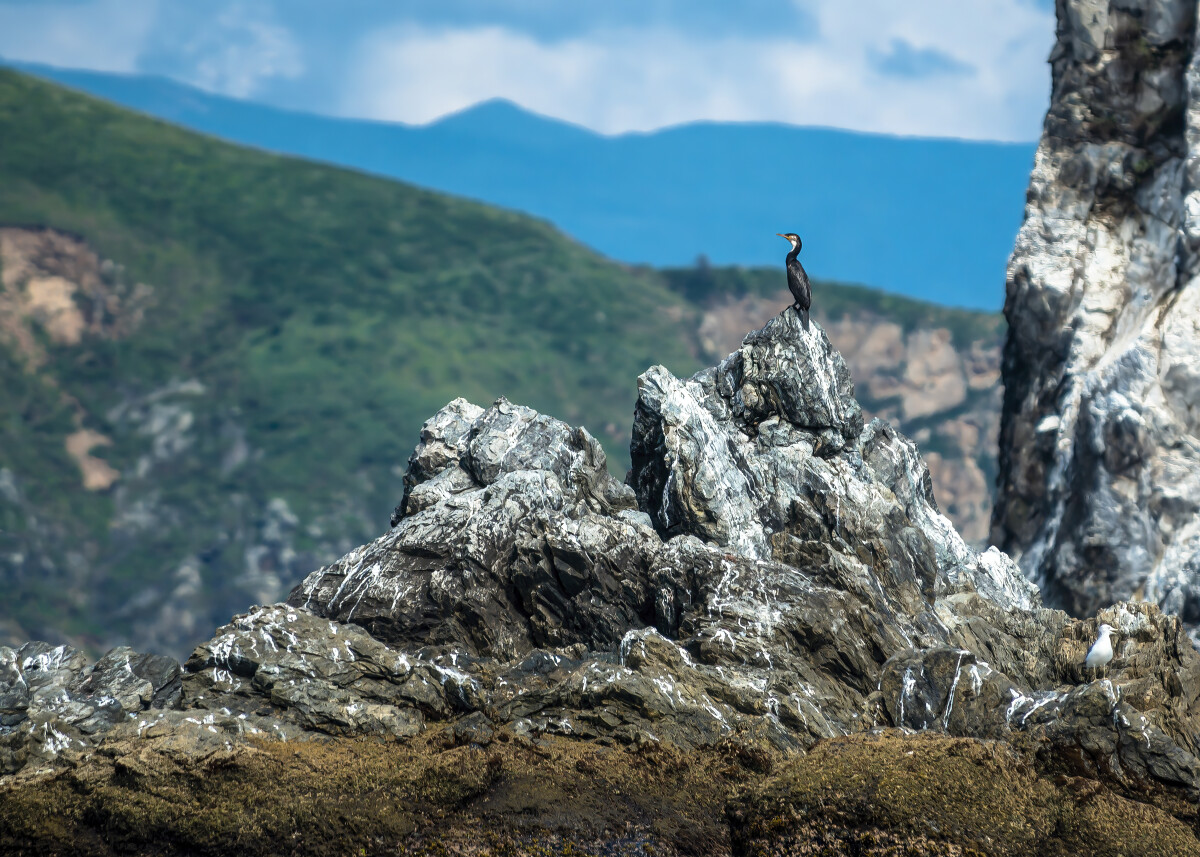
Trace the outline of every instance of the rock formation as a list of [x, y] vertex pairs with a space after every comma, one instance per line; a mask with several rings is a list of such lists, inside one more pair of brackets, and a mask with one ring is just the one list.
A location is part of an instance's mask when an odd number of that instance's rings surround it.
[[90, 668], [76, 651], [37, 644], [0, 651], [0, 763], [24, 783], [39, 772], [164, 744], [192, 760], [245, 744], [245, 738], [375, 737], [412, 741], [442, 729], [452, 744], [488, 745], [494, 737], [698, 751], [729, 744], [782, 755], [807, 750], [820, 740], [893, 728], [1030, 747], [1049, 769], [1102, 780], [1119, 794], [1157, 803], [1189, 818], [1200, 795], [1200, 661], [1177, 620], [1144, 603], [1121, 603], [1100, 612], [1118, 631], [1116, 657], [1103, 678], [1085, 674], [1081, 663], [1097, 626], [1040, 606], [1039, 592], [1000, 551], [974, 552], [937, 509], [927, 469], [914, 445], [881, 420], [864, 425], [845, 364], [817, 323], [808, 334], [787, 311], [753, 334], [727, 359], [685, 381], [656, 366], [641, 375], [627, 485], [609, 475], [601, 445], [585, 431], [503, 400], [486, 409], [456, 399], [424, 424], [390, 532], [309, 576], [286, 601], [239, 615], [196, 650], [181, 672], [171, 661], [118, 649]]
[[[1002, 394], [999, 378], [1003, 336], [1002, 325], [988, 325], [989, 314], [941, 309], [941, 313], [921, 313], [913, 303], [913, 318], [882, 313], [863, 302], [843, 300], [831, 310], [819, 301], [812, 314], [826, 330], [834, 347], [843, 355], [855, 381], [857, 396], [866, 413], [889, 421], [922, 447], [941, 509], [968, 543], [975, 547], [987, 547], [991, 517]], [[782, 285], [774, 295], [721, 293], [705, 304], [698, 337], [704, 353], [715, 361], [738, 348], [746, 330], [790, 304], [791, 296]], [[779, 272], [772, 270], [769, 282], [779, 284]]]
[[1082, 617], [1117, 599], [1143, 598], [1183, 617], [1195, 634], [1200, 615], [1200, 365], [1197, 355], [1200, 312], [1200, 60], [1196, 55], [1197, 4], [1192, 0], [1145, 0], [1118, 3], [1060, 0], [1058, 43], [1052, 55], [1053, 96], [1031, 180], [1026, 215], [1009, 268], [1006, 310], [1010, 331], [1004, 358], [1005, 399], [1000, 449], [1000, 490], [992, 537], [1041, 585], [1048, 602]]
[[[50, 228], [0, 226], [0, 381], [23, 416], [0, 446], [0, 587], [10, 596], [0, 601], [0, 644], [18, 647], [31, 637], [85, 648], [92, 656], [118, 643], [184, 658], [210, 630], [247, 604], [276, 602], [303, 576], [373, 537], [401, 490], [405, 467], [331, 466], [307, 447], [341, 424], [337, 414], [363, 407], [375, 395], [358, 384], [345, 384], [328, 354], [298, 367], [307, 381], [338, 392], [339, 405], [284, 418], [259, 409], [289, 408], [287, 394], [264, 379], [260, 382], [278, 393], [270, 407], [241, 398], [252, 386], [231, 383], [225, 373], [241, 357], [212, 363], [183, 355], [165, 358], [157, 342], [181, 347], [188, 335], [176, 325], [199, 318], [173, 299], [171, 279], [140, 283], [124, 265], [81, 237]], [[816, 315], [846, 358], [867, 411], [893, 421], [925, 449], [941, 508], [972, 545], [986, 540], [999, 411], [999, 337], [995, 324], [954, 325], [946, 310], [919, 303], [867, 313], [856, 300], [854, 317]], [[745, 332], [791, 302], [786, 290], [782, 299], [744, 301], [705, 309], [660, 295], [662, 319], [669, 318], [675, 354], [657, 349], [662, 359], [691, 370], [736, 350]], [[643, 364], [619, 372], [610, 366], [595, 376], [609, 403], [598, 412], [583, 405], [598, 394], [573, 384], [554, 385], [550, 400], [564, 413], [586, 413], [608, 451], [629, 446], [630, 378]], [[392, 403], [375, 431], [345, 425], [364, 463], [405, 450], [407, 430], [395, 429], [395, 420], [416, 430], [429, 412], [414, 399], [410, 408]], [[305, 442], [280, 444], [275, 427], [304, 425]], [[400, 433], [400, 447], [388, 442], [387, 424]], [[201, 316], [228, 333], [241, 329]], [[714, 340], [711, 321], [723, 319]], [[694, 344], [700, 354], [679, 357]]]

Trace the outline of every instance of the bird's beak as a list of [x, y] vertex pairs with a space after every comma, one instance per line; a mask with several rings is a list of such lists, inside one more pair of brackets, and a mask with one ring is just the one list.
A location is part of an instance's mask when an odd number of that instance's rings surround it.
[[777, 233], [775, 234], [779, 237], [786, 237], [781, 233]]

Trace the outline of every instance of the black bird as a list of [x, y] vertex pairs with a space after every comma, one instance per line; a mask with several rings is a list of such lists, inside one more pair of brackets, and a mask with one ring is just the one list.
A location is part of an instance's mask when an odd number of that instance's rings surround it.
[[798, 235], [791, 233], [784, 234], [776, 233], [790, 242], [792, 248], [786, 258], [786, 265], [788, 286], [794, 298], [793, 306], [801, 319], [805, 330], [809, 331], [809, 311], [811, 304], [811, 288], [809, 279], [803, 267], [797, 258], [802, 248], [802, 242]]

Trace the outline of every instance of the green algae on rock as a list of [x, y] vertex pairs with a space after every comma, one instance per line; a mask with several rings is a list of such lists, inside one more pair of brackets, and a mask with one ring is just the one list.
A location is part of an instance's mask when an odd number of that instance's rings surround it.
[[744, 791], [728, 805], [735, 853], [754, 855], [848, 854], [991, 855], [1140, 855], [1160, 857], [1200, 855], [1200, 845], [1191, 827], [1161, 809], [1121, 797], [1090, 778], [1048, 774], [1007, 743], [932, 736], [892, 734], [832, 739], [817, 746], [807, 756], [786, 761], [778, 772]]

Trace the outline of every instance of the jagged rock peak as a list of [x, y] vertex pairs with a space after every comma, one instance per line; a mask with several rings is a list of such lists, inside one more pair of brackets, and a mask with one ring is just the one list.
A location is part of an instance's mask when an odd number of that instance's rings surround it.
[[415, 514], [447, 496], [473, 486], [490, 486], [510, 477], [523, 480], [529, 473], [550, 481], [548, 499], [566, 513], [576, 516], [583, 510], [614, 511], [637, 508], [632, 493], [607, 472], [605, 452], [599, 442], [583, 428], [574, 428], [523, 406], [514, 405], [503, 398], [487, 411], [460, 398], [447, 405], [423, 425], [420, 442], [409, 460], [404, 497], [393, 513], [391, 524], [395, 526], [405, 515]]
[[1194, 630], [1200, 619], [1200, 260], [1200, 64], [1196, 53], [1196, 0], [1144, 0], [1119, 3], [1061, 0], [1053, 69], [1052, 99], [1030, 184], [1025, 219], [1009, 266], [1006, 307], [1009, 329], [1004, 362], [1005, 400], [1000, 443], [1000, 490], [993, 521], [993, 541], [1014, 556], [1028, 575], [1041, 583], [1047, 601], [1082, 617], [1117, 599], [1144, 597], [1185, 618]]
[[718, 365], [681, 382], [659, 365], [640, 376], [631, 450], [633, 466], [628, 481], [636, 488], [638, 503], [664, 537], [687, 533], [748, 557], [788, 559], [802, 542], [824, 543], [850, 535], [887, 540], [889, 528], [908, 526], [932, 559], [921, 568], [931, 589], [964, 584], [1001, 603], [1028, 609], [1038, 602], [1036, 589], [1020, 577], [1012, 563], [995, 551], [980, 556], [971, 551], [936, 507], [929, 471], [914, 445], [881, 420], [865, 426], [846, 363], [816, 322], [807, 333], [793, 312], [785, 312], [745, 338], [740, 349]]

